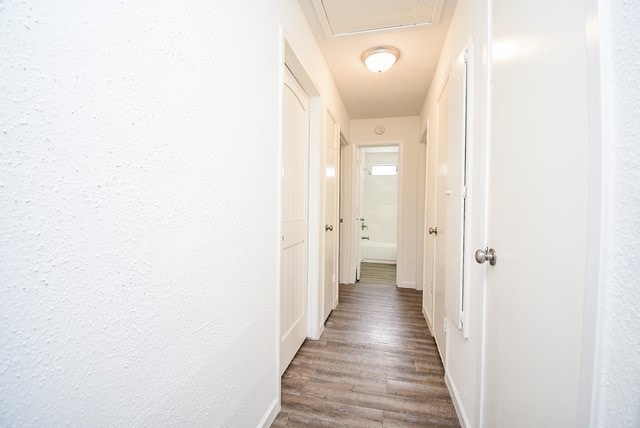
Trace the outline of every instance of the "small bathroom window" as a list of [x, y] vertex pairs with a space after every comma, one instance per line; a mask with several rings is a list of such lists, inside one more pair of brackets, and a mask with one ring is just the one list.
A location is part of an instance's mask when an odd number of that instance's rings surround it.
[[384, 176], [397, 175], [398, 170], [397, 165], [393, 164], [373, 164], [371, 170], [371, 175], [376, 176]]

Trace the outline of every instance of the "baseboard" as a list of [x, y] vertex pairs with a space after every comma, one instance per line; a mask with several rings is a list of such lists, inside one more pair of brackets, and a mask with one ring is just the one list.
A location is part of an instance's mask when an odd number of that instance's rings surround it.
[[309, 339], [315, 340], [319, 340], [325, 328], [325, 324], [326, 320], [325, 320], [318, 326], [317, 333], [318, 331], [317, 337], [309, 337]]
[[433, 325], [431, 320], [428, 315], [428, 313], [425, 307], [423, 305], [422, 308], [422, 312], [428, 326], [430, 333], [432, 337], [434, 336], [433, 329]]
[[398, 286], [399, 288], [403, 288], [416, 289], [416, 282], [412, 282], [402, 281]]
[[445, 370], [445, 382], [449, 391], [460, 423], [462, 428], [467, 428], [471, 426], [466, 414], [462, 405], [461, 399], [454, 384], [451, 379], [449, 371]]
[[279, 399], [276, 397], [269, 407], [269, 408], [259, 423], [257, 428], [265, 428], [270, 427], [273, 422], [277, 416], [281, 408]]

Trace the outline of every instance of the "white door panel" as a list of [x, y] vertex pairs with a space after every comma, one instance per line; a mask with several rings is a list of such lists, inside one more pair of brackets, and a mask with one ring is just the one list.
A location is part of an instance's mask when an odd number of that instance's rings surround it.
[[282, 228], [282, 248], [287, 248], [300, 242], [303, 241], [305, 236], [307, 232], [307, 223], [305, 219], [297, 220], [291, 220], [283, 223]]
[[466, 48], [454, 62], [448, 78], [449, 98], [447, 164], [446, 219], [446, 259], [445, 288], [446, 312], [449, 325], [458, 330], [463, 330], [464, 321], [463, 304], [465, 279], [464, 274], [465, 259], [464, 244], [465, 218], [466, 155], [467, 111], [466, 104], [467, 100], [466, 91]]
[[285, 73], [285, 82], [283, 90], [284, 106], [284, 133], [282, 169], [282, 217], [280, 309], [280, 372], [283, 373], [306, 338], [307, 324], [307, 286], [308, 182], [309, 111], [309, 99], [288, 69]]
[[[437, 158], [437, 143], [438, 139], [437, 135], [427, 140], [426, 178], [425, 191], [425, 226], [424, 254], [423, 267], [425, 282], [423, 293], [423, 308], [428, 322], [431, 329], [431, 334], [434, 335], [434, 283], [436, 236], [432, 233], [427, 232], [430, 228], [432, 230], [437, 226], [436, 219], [436, 206]], [[434, 121], [434, 126], [437, 130], [437, 121]], [[432, 132], [429, 128], [428, 133]]]
[[492, 6], [492, 86], [491, 133], [489, 143], [488, 246], [497, 250], [497, 264], [476, 266], [487, 271], [483, 423], [487, 427], [576, 427], [581, 353], [583, 291], [586, 261], [587, 121], [587, 69], [584, 3], [576, 0], [554, 1], [496, 0]]
[[324, 196], [325, 212], [324, 253], [324, 278], [323, 319], [326, 320], [330, 313], [334, 308], [337, 301], [337, 263], [338, 257], [337, 244], [337, 240], [339, 224], [337, 216], [337, 199], [338, 195], [337, 184], [338, 159], [339, 141], [339, 130], [338, 125], [331, 115], [327, 111], [327, 121], [325, 151], [325, 169], [324, 184], [325, 192]]

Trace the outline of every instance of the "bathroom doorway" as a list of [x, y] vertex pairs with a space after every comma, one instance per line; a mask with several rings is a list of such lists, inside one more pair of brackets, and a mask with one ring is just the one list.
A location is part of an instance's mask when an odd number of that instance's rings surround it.
[[393, 283], [397, 285], [398, 221], [398, 185], [399, 159], [398, 146], [382, 146], [380, 147], [361, 147], [359, 155], [360, 162], [359, 179], [359, 196], [358, 247], [359, 273], [358, 277], [359, 281], [375, 282], [379, 279], [388, 282], [389, 278], [393, 277]]

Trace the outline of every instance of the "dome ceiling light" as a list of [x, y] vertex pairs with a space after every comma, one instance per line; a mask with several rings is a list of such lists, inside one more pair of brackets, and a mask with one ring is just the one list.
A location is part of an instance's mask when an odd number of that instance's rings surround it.
[[387, 71], [395, 64], [399, 57], [400, 53], [398, 49], [388, 46], [381, 47], [374, 47], [367, 50], [362, 54], [362, 60], [369, 70], [376, 73], [381, 73]]

